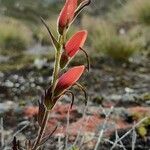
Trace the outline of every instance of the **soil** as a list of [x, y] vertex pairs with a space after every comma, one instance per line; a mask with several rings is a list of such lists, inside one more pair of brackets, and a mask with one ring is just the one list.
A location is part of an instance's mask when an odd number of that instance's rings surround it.
[[[80, 83], [86, 87], [88, 95], [88, 106], [84, 106], [84, 95], [76, 86], [72, 89], [76, 96], [73, 108], [70, 112], [69, 126], [67, 126], [67, 133], [66, 131], [68, 109], [70, 106], [70, 98], [68, 94], [60, 101], [57, 104], [51, 113], [50, 118], [48, 123], [47, 134], [51, 132], [57, 124], [58, 128], [46, 145], [45, 149], [56, 149], [64, 143], [67, 134], [69, 135], [68, 146], [74, 142], [78, 135], [77, 145], [80, 145], [82, 150], [93, 150], [99, 135], [98, 133], [103, 129], [104, 129], [104, 134], [103, 139], [100, 144], [98, 150], [104, 150], [109, 149], [113, 146], [106, 140], [115, 141], [115, 132], [117, 129], [119, 138], [132, 128], [134, 124], [138, 122], [145, 117], [150, 117], [150, 64], [148, 58], [139, 63], [133, 62], [120, 64], [109, 60], [108, 58], [99, 58], [95, 57], [92, 61], [92, 64], [90, 72], [88, 72], [81, 78]], [[32, 139], [36, 136], [35, 134], [38, 129], [37, 119], [38, 107], [37, 108], [38, 100], [42, 93], [51, 80], [52, 68], [52, 62], [47, 62], [41, 69], [35, 67], [33, 64], [20, 70], [16, 70], [9, 72], [0, 72], [0, 114], [3, 119], [4, 123], [5, 147], [10, 147], [11, 140], [10, 135], [12, 135], [21, 129], [21, 132], [17, 134], [17, 138], [24, 142], [25, 138]], [[135, 145], [135, 150], [146, 150], [150, 149], [150, 131], [148, 125], [146, 134], [143, 138], [136, 130], [137, 138]], [[128, 136], [121, 141], [127, 150], [131, 150], [132, 138], [132, 131]], [[111, 108], [113, 108], [108, 120], [104, 128], [103, 127], [105, 120], [105, 115], [109, 112]], [[115, 147], [114, 150], [120, 150], [120, 147]], [[61, 142], [58, 143], [61, 137]], [[25, 125], [26, 127], [22, 130]], [[86, 109], [84, 114], [85, 107]]]

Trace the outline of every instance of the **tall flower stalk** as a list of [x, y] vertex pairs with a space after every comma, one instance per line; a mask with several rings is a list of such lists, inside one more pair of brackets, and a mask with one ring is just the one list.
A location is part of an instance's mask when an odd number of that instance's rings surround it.
[[[49, 118], [49, 114], [59, 99], [68, 92], [70, 93], [72, 91], [68, 90], [75, 84], [86, 93], [80, 84], [78, 83], [77, 82], [81, 76], [84, 72], [86, 68], [84, 65], [76, 66], [73, 67], [60, 76], [59, 75], [63, 70], [65, 68], [69, 65], [69, 63], [75, 56], [79, 51], [83, 51], [88, 61], [87, 60], [88, 64], [89, 67], [89, 62], [87, 53], [83, 50], [83, 46], [86, 40], [87, 36], [87, 31], [85, 30], [80, 31], [76, 33], [67, 41], [66, 40], [66, 36], [70, 26], [79, 13], [81, 12], [84, 7], [90, 4], [90, 0], [84, 0], [79, 3], [79, 1], [77, 0], [66, 0], [66, 2], [59, 15], [57, 23], [58, 39], [55, 38], [43, 18], [41, 18], [41, 20], [48, 31], [52, 43], [55, 49], [55, 58], [54, 69], [53, 71], [51, 84], [49, 86], [41, 97], [41, 99], [39, 102], [38, 122], [39, 126], [39, 130], [36, 139], [32, 141], [27, 141], [25, 147], [26, 150], [38, 150], [51, 136], [55, 131], [57, 127], [54, 128], [53, 132], [46, 136], [45, 135], [47, 124]], [[16, 137], [14, 137], [13, 144], [13, 150], [20, 150], [20, 146], [19, 141], [17, 141]], [[73, 100], [74, 95], [72, 93], [72, 97], [71, 106], [72, 107], [74, 98]]]

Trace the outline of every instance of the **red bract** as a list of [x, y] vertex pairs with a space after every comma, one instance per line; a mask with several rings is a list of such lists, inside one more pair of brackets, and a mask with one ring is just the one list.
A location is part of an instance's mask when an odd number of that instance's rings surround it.
[[83, 31], [80, 31], [73, 35], [70, 39], [65, 45], [65, 50], [66, 54], [70, 57], [72, 57], [77, 53], [81, 46], [82, 48], [84, 44], [87, 37], [87, 31], [85, 30], [81, 30]]
[[54, 92], [56, 97], [57, 96], [58, 96], [68, 89], [77, 82], [80, 77], [83, 73], [85, 69], [85, 66], [83, 65], [79, 66], [77, 66], [72, 68], [65, 73], [59, 78]]
[[73, 58], [75, 55], [80, 49], [80, 47], [82, 48], [84, 44], [87, 37], [87, 31], [85, 30], [81, 30], [83, 31], [80, 31], [73, 35], [65, 45], [64, 48], [64, 52], [62, 54], [60, 62], [60, 67], [63, 68], [65, 67], [68, 62], [69, 62], [70, 58]]
[[64, 29], [68, 27], [69, 23], [73, 20], [75, 11], [77, 7], [77, 1], [79, 0], [66, 0], [66, 2], [61, 12], [60, 13], [58, 20], [58, 29], [60, 34], [63, 34]]

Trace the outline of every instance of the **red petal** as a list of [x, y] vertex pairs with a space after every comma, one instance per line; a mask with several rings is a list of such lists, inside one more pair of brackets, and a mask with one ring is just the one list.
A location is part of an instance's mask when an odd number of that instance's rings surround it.
[[67, 43], [66, 42], [65, 48], [66, 52], [68, 55], [68, 56], [72, 57], [76, 54], [80, 47], [84, 47], [83, 46], [87, 37], [87, 31], [85, 30], [81, 30], [83, 31], [80, 31], [73, 35]]
[[74, 13], [77, 7], [77, 0], [66, 0], [66, 2], [61, 12], [60, 13], [58, 20], [58, 23], [59, 27], [63, 28], [67, 26], [69, 22], [70, 23], [71, 22], [74, 16]]
[[77, 66], [72, 68], [62, 75], [58, 80], [58, 82], [54, 93], [57, 95], [57, 96], [65, 90], [66, 90], [72, 86], [74, 84], [75, 84], [80, 77], [84, 71], [85, 70], [85, 66], [83, 65], [79, 66]]

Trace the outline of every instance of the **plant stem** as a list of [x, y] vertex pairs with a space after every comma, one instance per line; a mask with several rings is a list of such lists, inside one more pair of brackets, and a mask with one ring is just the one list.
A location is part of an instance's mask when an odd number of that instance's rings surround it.
[[40, 145], [39, 145], [44, 134], [44, 130], [45, 131], [49, 116], [49, 111], [47, 110], [46, 109], [43, 120], [42, 125], [39, 129], [38, 135], [33, 147], [32, 150], [37, 150], [38, 149]]
[[[60, 36], [58, 42], [59, 40], [59, 44], [60, 44], [58, 49], [56, 51], [55, 58], [55, 62], [54, 69], [52, 77], [53, 77], [52, 82], [52, 92], [53, 94], [57, 83], [58, 75], [60, 68], [61, 51], [62, 47], [63, 43], [62, 45], [63, 38], [64, 37]], [[41, 127], [39, 129], [38, 135], [36, 140], [33, 146], [32, 150], [36, 150], [40, 147], [40, 143], [43, 137], [47, 124], [49, 116], [49, 111], [47, 110], [46, 109], [43, 117], [43, 121]], [[53, 95], [52, 96], [53, 98]]]
[[[52, 94], [53, 94], [55, 89], [58, 77], [58, 75], [60, 68], [60, 62], [61, 56], [62, 42], [63, 37], [61, 36], [60, 36], [58, 41], [59, 41], [60, 46], [59, 47], [56, 52], [55, 57], [55, 62], [54, 69], [52, 77], [53, 77], [52, 82]], [[53, 95], [52, 96], [53, 98]]]

